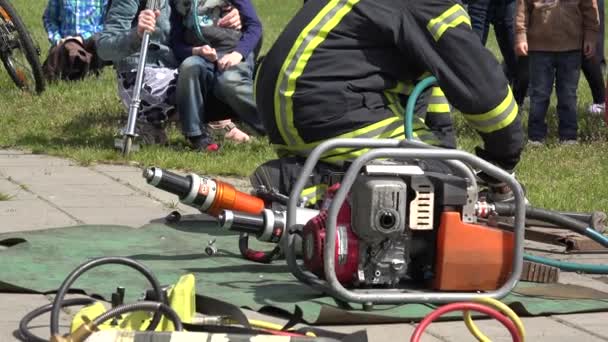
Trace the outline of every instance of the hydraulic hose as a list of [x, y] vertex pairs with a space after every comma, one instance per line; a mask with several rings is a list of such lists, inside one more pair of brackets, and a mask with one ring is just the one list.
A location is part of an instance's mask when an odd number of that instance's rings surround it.
[[504, 315], [496, 309], [478, 303], [468, 302], [461, 302], [457, 303], [452, 303], [440, 307], [428, 315], [419, 323], [411, 337], [410, 342], [419, 342], [424, 332], [429, 325], [444, 314], [455, 311], [474, 311], [486, 314], [500, 322], [509, 332], [514, 342], [522, 342], [522, 337], [519, 333], [515, 323], [510, 320]]
[[588, 264], [574, 263], [562, 261], [544, 257], [526, 254], [524, 254], [524, 259], [529, 261], [543, 264], [559, 268], [561, 270], [569, 272], [581, 272], [591, 274], [608, 274], [608, 265]]
[[[47, 342], [50, 340], [47, 338], [41, 338], [31, 333], [28, 327], [29, 323], [38, 317], [52, 310], [54, 304], [50, 303], [35, 309], [24, 316], [21, 320], [19, 324], [19, 333], [22, 339], [28, 342]], [[73, 298], [62, 301], [61, 306], [63, 307], [89, 305], [94, 303], [96, 299], [90, 298]]]
[[164, 303], [151, 301], [144, 301], [131, 304], [126, 304], [110, 309], [96, 318], [92, 322], [93, 326], [96, 327], [113, 318], [129, 312], [140, 311], [154, 311], [156, 318], [156, 314], [161, 313], [167, 316], [172, 322], [176, 331], [183, 331], [183, 326], [181, 320], [176, 312], [168, 305]]
[[245, 259], [259, 263], [263, 263], [267, 264], [272, 262], [275, 257], [280, 253], [280, 248], [277, 244], [271, 251], [259, 251], [249, 248], [249, 234], [247, 233], [241, 232], [239, 238], [239, 250], [241, 254]]
[[[526, 218], [536, 219], [558, 225], [590, 238], [605, 247], [608, 247], [608, 238], [590, 227], [586, 223], [572, 218], [554, 211], [528, 206], [526, 208]], [[515, 207], [512, 203], [496, 202], [494, 204], [497, 215], [512, 216], [515, 211]]]
[[405, 131], [407, 140], [413, 140], [413, 117], [415, 109], [416, 102], [421, 93], [428, 87], [436, 83], [437, 79], [433, 76], [430, 76], [417, 83], [409, 97], [406, 104], [404, 126]]
[[[530, 206], [526, 206], [526, 218], [531, 219], [535, 219], [546, 222], [565, 227], [578, 233], [585, 234], [584, 231], [588, 228], [588, 224], [579, 220], [564, 215], [557, 212]], [[514, 215], [515, 207], [512, 203], [500, 202], [496, 202], [494, 203], [496, 214], [503, 216], [510, 216]]]
[[[540, 220], [558, 225], [580, 234], [586, 236], [605, 247], [608, 247], [608, 238], [590, 227], [585, 223], [565, 215], [558, 212], [527, 206], [526, 213], [526, 217]], [[608, 265], [587, 264], [573, 263], [532, 255], [524, 254], [524, 259], [530, 261], [539, 263], [559, 268], [560, 270], [574, 272], [581, 272], [593, 274], [608, 274]], [[499, 203], [494, 203], [496, 213], [500, 215], [511, 216], [514, 211], [514, 205], [509, 203]]]
[[[523, 342], [525, 339], [525, 329], [523, 323], [517, 314], [509, 307], [505, 304], [498, 300], [488, 297], [484, 297], [475, 301], [491, 307], [498, 310], [504, 314], [514, 323], [517, 328], [522, 341]], [[491, 340], [481, 332], [474, 322], [471, 315], [470, 311], [464, 311], [464, 318], [465, 324], [468, 329], [475, 337], [479, 342], [491, 342]]]
[[[143, 274], [150, 283], [157, 297], [156, 298], [160, 303], [168, 304], [165, 295], [158, 280], [148, 268], [135, 260], [123, 257], [102, 257], [84, 263], [71, 272], [61, 285], [56, 294], [51, 311], [50, 326], [50, 330], [51, 336], [59, 336], [59, 315], [65, 295], [73, 283], [84, 273], [89, 270], [98, 266], [109, 264], [118, 264], [131, 267]], [[161, 315], [156, 312], [147, 330], [153, 331], [160, 321]]]

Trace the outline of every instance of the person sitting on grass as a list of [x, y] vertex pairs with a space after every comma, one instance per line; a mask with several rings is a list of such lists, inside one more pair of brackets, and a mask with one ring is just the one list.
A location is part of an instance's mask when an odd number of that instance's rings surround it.
[[47, 58], [43, 64], [45, 75], [48, 80], [60, 79], [71, 80], [80, 79], [92, 72], [97, 73], [104, 65], [97, 57], [94, 36], [102, 30], [104, 18], [109, 0], [90, 0], [86, 1], [68, 0], [48, 0], [42, 19], [51, 46]]
[[[260, 41], [262, 33], [262, 25], [251, 2], [247, 0], [202, 0], [193, 4], [192, 0], [176, 0], [171, 20], [172, 32], [172, 47], [177, 58], [181, 62], [179, 74], [196, 74], [200, 80], [200, 88], [193, 88], [188, 79], [178, 79], [177, 86], [178, 90], [184, 92], [190, 91], [190, 96], [178, 100], [177, 106], [184, 135], [195, 145], [206, 145], [212, 143], [200, 131], [201, 122], [205, 121], [207, 115], [204, 110], [197, 112], [183, 112], [180, 107], [194, 105], [200, 108], [204, 108], [209, 96], [213, 96], [227, 104], [238, 117], [260, 134], [266, 133], [257, 112], [253, 91], [254, 50]], [[242, 22], [242, 30], [221, 27], [217, 25], [223, 14], [222, 8], [233, 5], [239, 12]], [[242, 140], [246, 142], [250, 138], [245, 135]]]
[[554, 80], [557, 94], [557, 114], [559, 118], [559, 139], [562, 144], [570, 145], [577, 143], [577, 90], [581, 67], [582, 56], [589, 58], [593, 57], [599, 30], [599, 21], [596, 0], [574, 0], [566, 2], [557, 0], [518, 0], [517, 5], [515, 49], [518, 56], [529, 56], [530, 88], [530, 107], [528, 123], [528, 139], [531, 146], [543, 146], [547, 132], [545, 118], [550, 101]]
[[[117, 72], [119, 96], [127, 109], [130, 104], [134, 86], [142, 38], [145, 31], [151, 32], [150, 43], [144, 74], [140, 110], [136, 127], [142, 143], [146, 144], [157, 143], [165, 143], [167, 139], [164, 127], [169, 117], [175, 113], [176, 98], [190, 97], [189, 92], [181, 93], [176, 87], [179, 64], [169, 46], [171, 31], [170, 21], [171, 9], [167, 0], [161, 1], [160, 9], [156, 10], [143, 9], [140, 0], [113, 1], [108, 11], [103, 29], [96, 39], [99, 57], [112, 62]], [[219, 21], [218, 26], [237, 28], [241, 26], [238, 10], [232, 9]], [[200, 81], [196, 75], [185, 74], [180, 77], [194, 86], [198, 86]], [[181, 109], [187, 116], [191, 112], [198, 113], [200, 107], [184, 105]], [[217, 150], [217, 145], [211, 145], [208, 150]]]

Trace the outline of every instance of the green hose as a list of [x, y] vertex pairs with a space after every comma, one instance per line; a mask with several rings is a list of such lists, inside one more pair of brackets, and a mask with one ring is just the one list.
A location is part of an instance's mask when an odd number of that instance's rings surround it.
[[[524, 259], [530, 261], [556, 267], [563, 271], [580, 272], [594, 274], [608, 274], [608, 265], [604, 265], [584, 264], [565, 262], [553, 259], [526, 254], [524, 254]], [[430, 76], [417, 83], [409, 97], [406, 106], [404, 118], [404, 127], [406, 134], [406, 140], [413, 140], [413, 120], [415, 105], [418, 98], [426, 88], [437, 83], [437, 78]], [[593, 240], [605, 246], [607, 242], [608, 238], [588, 228], [589, 231], [584, 234]]]
[[405, 115], [404, 127], [406, 134], [406, 140], [413, 140], [413, 119], [416, 102], [418, 98], [425, 89], [430, 86], [436, 84], [437, 80], [434, 76], [430, 76], [417, 83], [409, 97], [406, 104]]
[[559, 268], [560, 270], [572, 272], [579, 272], [593, 274], [608, 274], [608, 265], [602, 265], [586, 264], [566, 262], [549, 258], [537, 256], [526, 254], [524, 254], [524, 260], [543, 264]]

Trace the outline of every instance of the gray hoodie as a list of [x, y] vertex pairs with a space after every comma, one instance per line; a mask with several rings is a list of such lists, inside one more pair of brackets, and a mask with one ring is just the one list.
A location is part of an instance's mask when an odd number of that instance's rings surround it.
[[[137, 19], [139, 14], [140, 2], [146, 0], [113, 0], [108, 12], [103, 29], [97, 38], [97, 52], [100, 58], [108, 61], [112, 61], [115, 67], [119, 72], [135, 70], [137, 67], [141, 45], [141, 40], [137, 34]], [[172, 68], [177, 68], [179, 65], [169, 46], [170, 33], [170, 23], [171, 7], [168, 0], [161, 0], [160, 16], [156, 19], [156, 30], [151, 34], [146, 66], [152, 66]]]

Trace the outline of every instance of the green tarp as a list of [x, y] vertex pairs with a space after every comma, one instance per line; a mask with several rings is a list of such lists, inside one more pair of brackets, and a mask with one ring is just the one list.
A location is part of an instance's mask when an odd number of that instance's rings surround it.
[[[371, 311], [362, 311], [359, 305], [347, 307], [296, 281], [288, 271], [284, 261], [280, 260], [268, 265], [249, 262], [239, 256], [236, 235], [221, 230], [213, 222], [185, 221], [171, 227], [163, 224], [153, 224], [137, 229], [122, 226], [90, 225], [26, 232], [0, 234], [0, 291], [48, 292], [58, 288], [66, 276], [80, 264], [89, 259], [104, 256], [121, 256], [133, 258], [148, 266], [163, 284], [172, 284], [184, 273], [193, 273], [197, 281], [197, 292], [243, 307], [259, 310], [267, 306], [294, 313], [296, 305], [302, 308], [306, 322], [320, 324], [401, 322], [419, 319], [434, 309], [432, 305], [414, 304], [395, 306], [377, 306]], [[524, 315], [562, 314], [608, 310], [608, 294], [584, 288], [520, 283], [515, 293], [502, 300]], [[98, 294], [106, 298], [119, 286], [127, 288], [127, 300], [136, 300], [148, 285], [144, 277], [126, 266], [106, 265], [94, 269], [84, 274], [73, 286], [90, 294]], [[213, 238], [219, 251], [215, 256], [207, 256], [203, 250]]]

